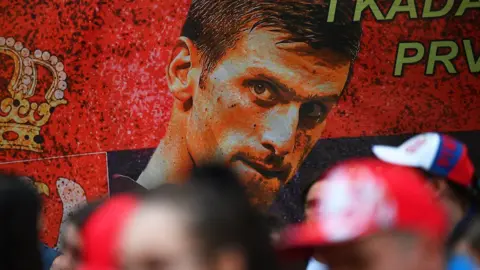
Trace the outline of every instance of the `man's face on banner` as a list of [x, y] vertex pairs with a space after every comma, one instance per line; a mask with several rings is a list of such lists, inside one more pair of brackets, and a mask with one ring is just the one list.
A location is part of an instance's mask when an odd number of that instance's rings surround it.
[[335, 55], [329, 50], [313, 50], [304, 43], [278, 43], [287, 38], [286, 34], [261, 28], [244, 34], [233, 49], [228, 50], [211, 71], [205, 72], [201, 85], [194, 89], [191, 111], [188, 120], [186, 139], [190, 155], [196, 164], [206, 160], [224, 160], [241, 174], [250, 193], [255, 195], [257, 203], [271, 202], [282, 184], [291, 179], [306, 156], [320, 137], [325, 127], [325, 118], [338, 99], [346, 82], [351, 62]]

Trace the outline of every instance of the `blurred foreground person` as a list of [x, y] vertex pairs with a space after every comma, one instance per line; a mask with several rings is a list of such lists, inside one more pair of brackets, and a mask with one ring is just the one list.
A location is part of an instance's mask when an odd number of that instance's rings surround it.
[[42, 264], [38, 234], [40, 225], [41, 201], [35, 189], [18, 177], [2, 175], [0, 175], [0, 269], [11, 270], [42, 270]]
[[453, 247], [458, 239], [467, 226], [469, 221], [477, 214], [478, 206], [479, 182], [474, 172], [474, 166], [468, 155], [467, 147], [462, 143], [455, 139], [446, 135], [435, 133], [424, 133], [411, 138], [398, 147], [384, 146], [378, 145], [373, 147], [373, 152], [376, 157], [385, 162], [419, 169], [423, 173], [436, 190], [442, 202], [447, 208], [450, 222], [451, 234], [449, 240], [448, 246]]
[[81, 236], [81, 231], [88, 219], [94, 212], [103, 202], [103, 200], [99, 200], [88, 204], [78, 209], [70, 218], [66, 226], [64, 237], [62, 240], [62, 254], [54, 260], [52, 265], [51, 270], [72, 270], [77, 269], [80, 259], [81, 251], [83, 247]]
[[308, 221], [291, 227], [286, 231], [281, 249], [291, 258], [295, 255], [312, 256], [327, 265], [329, 270], [440, 270], [445, 269], [445, 253], [444, 242], [448, 232], [447, 216], [443, 207], [437, 199], [434, 191], [424, 184], [424, 178], [412, 169], [388, 164], [372, 159], [362, 159], [345, 162], [333, 168], [326, 174], [320, 187], [316, 193], [318, 206]]
[[[59, 258], [60, 253], [55, 249], [48, 246], [44, 243], [40, 243], [40, 253], [43, 267], [41, 268], [44, 270], [50, 270], [55, 261], [60, 261]], [[18, 176], [17, 180], [18, 179], [26, 183], [32, 188], [36, 190], [38, 194], [44, 194], [48, 196], [48, 187], [43, 183], [37, 182], [30, 177], [24, 176]], [[40, 213], [39, 218], [39, 228], [43, 227], [42, 217]], [[56, 270], [61, 270], [59, 269], [53, 269]]]
[[210, 166], [196, 168], [190, 180], [183, 185], [163, 185], [152, 191], [128, 222], [121, 239], [120, 248], [120, 264], [122, 269], [148, 270], [152, 269], [191, 270], [273, 270], [277, 269], [274, 251], [270, 241], [268, 231], [262, 218], [250, 204], [244, 189], [236, 175], [229, 170], [222, 167]]
[[[304, 189], [302, 193], [302, 204], [303, 208], [304, 220], [308, 222], [314, 220], [318, 209], [319, 202], [318, 193], [323, 183], [322, 179], [317, 179], [307, 185]], [[295, 267], [295, 269], [318, 270], [325, 270], [328, 268], [324, 264], [318, 261], [314, 258], [310, 258], [302, 263]], [[303, 266], [299, 265], [303, 264]]]
[[81, 257], [80, 266], [76, 269], [85, 270], [107, 270], [120, 269], [119, 265], [120, 255], [118, 253], [120, 235], [125, 227], [126, 223], [132, 215], [139, 203], [137, 196], [130, 194], [123, 194], [112, 197], [104, 202], [99, 206], [89, 216], [81, 231], [80, 247]]

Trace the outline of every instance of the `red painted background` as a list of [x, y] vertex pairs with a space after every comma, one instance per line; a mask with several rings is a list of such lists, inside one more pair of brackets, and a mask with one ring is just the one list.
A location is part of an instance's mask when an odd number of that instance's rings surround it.
[[[165, 82], [165, 68], [171, 48], [179, 34], [189, 6], [188, 0], [147, 0], [125, 1], [111, 0], [79, 1], [67, 0], [33, 1], [19, 0], [15, 1], [0, 1], [0, 37], [13, 37], [32, 52], [37, 49], [56, 55], [64, 63], [68, 86], [64, 94], [69, 104], [57, 107], [50, 120], [41, 130], [45, 140], [42, 153], [13, 150], [0, 150], [0, 162], [21, 161], [17, 163], [5, 163], [1, 167], [33, 176], [55, 190], [55, 181], [59, 176], [75, 179], [85, 190], [89, 199], [107, 193], [105, 151], [155, 147], [164, 134], [169, 118], [172, 99]], [[463, 38], [473, 38], [476, 55], [480, 55], [480, 25], [476, 19], [479, 11], [473, 10], [460, 17], [449, 16], [441, 19], [423, 20], [407, 20], [406, 16], [399, 14], [393, 22], [377, 22], [368, 14], [363, 22], [364, 32], [359, 56], [355, 64], [354, 75], [346, 94], [328, 119], [325, 136], [330, 138], [409, 133], [433, 130], [442, 131], [480, 130], [480, 80], [477, 74], [469, 74], [463, 49], [455, 62], [460, 74], [448, 75], [443, 67], [438, 67], [435, 76], [424, 76], [425, 61], [406, 69], [404, 78], [392, 77], [397, 45], [400, 41], [413, 40], [428, 44], [433, 40], [452, 39], [460, 44]], [[46, 200], [46, 224], [45, 239], [51, 246], [56, 242], [61, 206], [56, 194]], [[12, 61], [0, 54], [0, 99], [7, 96], [6, 87], [12, 75]], [[39, 68], [39, 87], [45, 89], [52, 79], [47, 70]], [[79, 154], [87, 154], [83, 156], [64, 157]]]
[[[88, 200], [93, 200], [108, 192], [107, 179], [107, 169], [106, 154], [94, 154], [90, 155], [86, 155], [52, 158], [48, 159], [17, 162], [0, 164], [0, 169], [9, 172], [16, 172], [21, 173], [47, 185], [49, 190], [49, 196], [42, 194], [44, 203], [43, 216], [42, 240], [51, 246], [55, 246], [58, 240], [58, 232], [62, 218], [62, 204], [56, 183], [59, 178], [63, 178], [73, 180], [81, 185]], [[72, 192], [67, 189], [67, 193]]]

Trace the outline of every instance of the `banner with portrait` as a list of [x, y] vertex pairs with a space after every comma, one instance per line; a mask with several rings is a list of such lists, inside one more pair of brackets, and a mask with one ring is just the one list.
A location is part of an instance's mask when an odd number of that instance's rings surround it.
[[477, 167], [480, 160], [480, 26], [475, 18], [480, 15], [480, 3], [472, 0], [341, 1], [265, 0], [260, 1], [238, 0], [151, 1], [143, 0], [69, 0], [33, 1], [20, 0], [0, 2], [0, 168], [5, 172], [13, 172], [31, 177], [44, 199], [45, 224], [42, 239], [53, 248], [58, 243], [61, 227], [75, 207], [95, 198], [143, 186], [149, 188], [164, 182], [182, 181], [191, 167], [209, 161], [226, 162], [240, 173], [254, 203], [264, 209], [280, 214], [288, 223], [302, 219], [301, 193], [306, 184], [314, 180], [330, 165], [346, 158], [371, 155], [371, 146], [378, 143], [398, 145], [413, 134], [430, 131], [448, 133], [467, 144]]

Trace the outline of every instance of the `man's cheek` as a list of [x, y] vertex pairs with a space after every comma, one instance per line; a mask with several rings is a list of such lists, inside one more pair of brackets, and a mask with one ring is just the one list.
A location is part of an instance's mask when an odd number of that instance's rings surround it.
[[235, 129], [237, 132], [250, 134], [264, 130], [265, 122], [267, 118], [264, 112], [257, 108], [253, 108], [249, 106], [242, 102], [237, 102], [229, 104], [228, 108], [224, 109], [217, 114], [222, 119], [218, 119], [218, 123], [219, 131], [223, 129]]
[[326, 121], [316, 125], [314, 128], [310, 129], [300, 130], [299, 133], [306, 138], [302, 139], [308, 144], [304, 147], [313, 147], [313, 146], [321, 137], [326, 126]]

